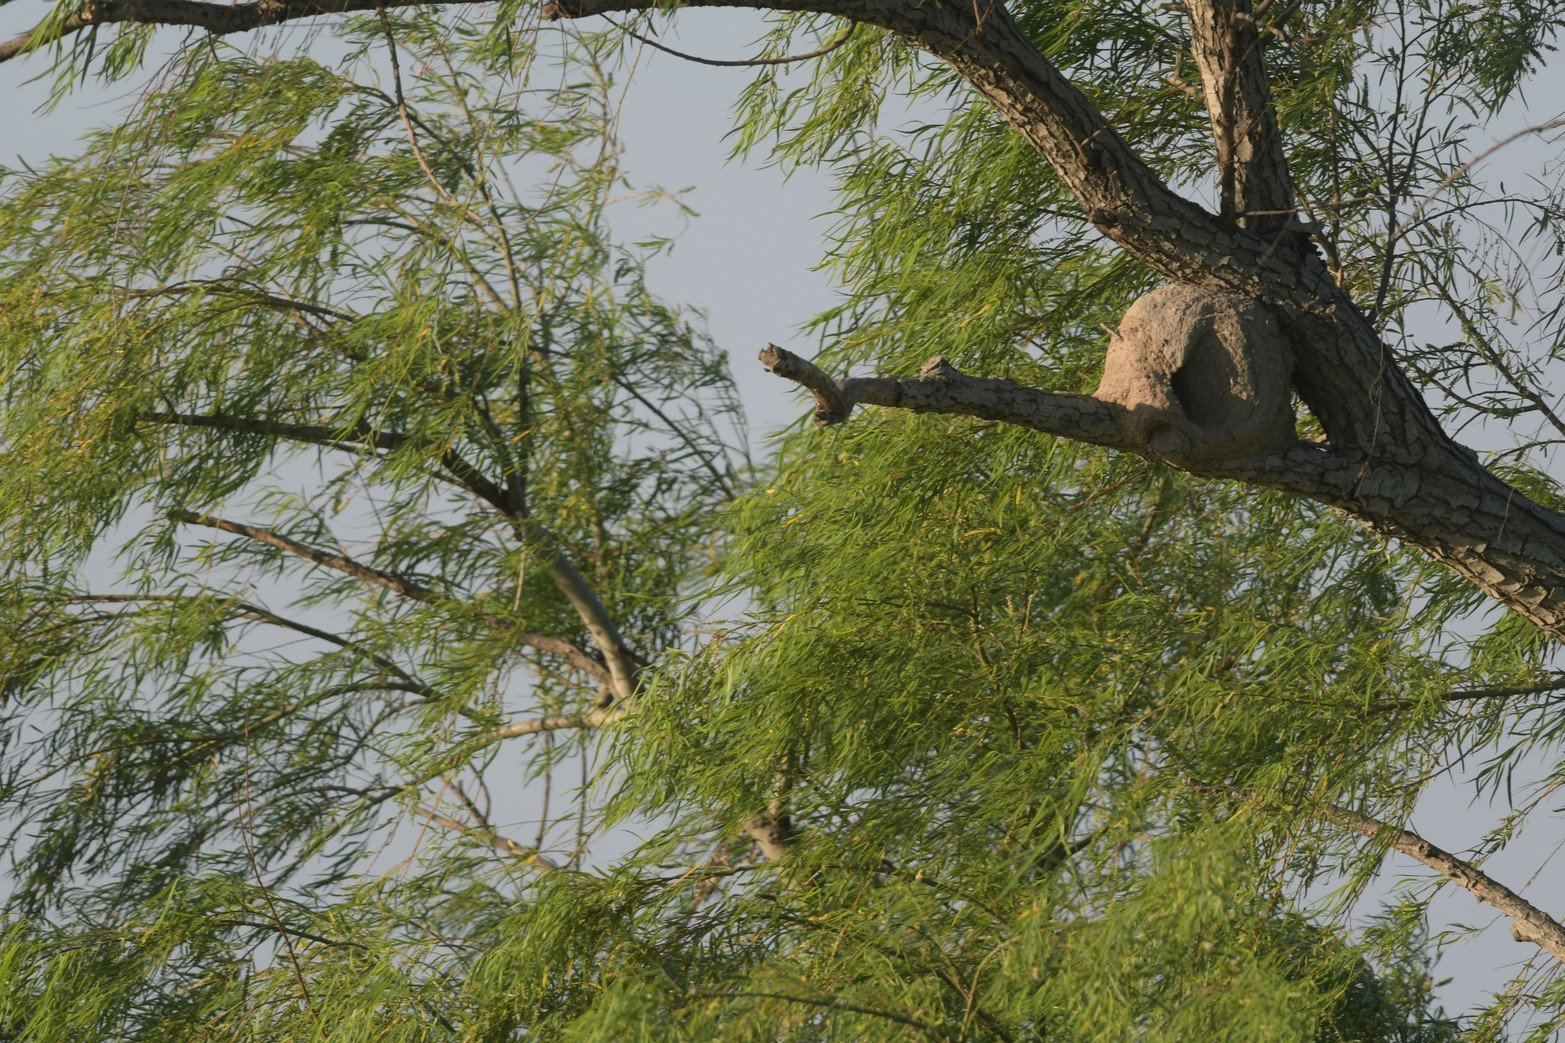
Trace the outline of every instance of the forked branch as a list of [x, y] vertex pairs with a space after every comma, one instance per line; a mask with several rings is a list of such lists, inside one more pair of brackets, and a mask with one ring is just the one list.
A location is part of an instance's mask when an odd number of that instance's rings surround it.
[[1263, 59], [1261, 36], [1250, 0], [1184, 0], [1192, 28], [1192, 51], [1203, 80], [1204, 95], [1215, 138], [1223, 216], [1236, 220], [1239, 226], [1263, 235], [1272, 235], [1288, 227], [1293, 218], [1294, 201], [1288, 165]]

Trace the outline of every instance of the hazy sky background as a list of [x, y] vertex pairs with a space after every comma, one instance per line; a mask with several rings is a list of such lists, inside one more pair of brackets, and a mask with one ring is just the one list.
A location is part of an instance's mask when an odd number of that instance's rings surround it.
[[[712, 338], [729, 351], [751, 426], [752, 444], [764, 456], [764, 436], [808, 412], [806, 404], [791, 386], [764, 373], [754, 355], [769, 340], [811, 353], [814, 345], [796, 336], [797, 327], [833, 301], [826, 276], [813, 270], [821, 255], [821, 237], [832, 202], [829, 182], [810, 171], [785, 180], [775, 171], [727, 163], [730, 107], [752, 71], [705, 67], [645, 49], [625, 97], [621, 123], [628, 175], [637, 182], [693, 191], [684, 198], [700, 214], [686, 225], [665, 208], [620, 217], [627, 234], [681, 232], [673, 253], [652, 265], [649, 282], [666, 299], [705, 310]], [[133, 82], [106, 90], [89, 83], [49, 114], [41, 114], [49, 84], [23, 81], [46, 72], [45, 58], [0, 65], [0, 164], [73, 152], [80, 133], [110, 121], [134, 90]], [[1510, 940], [1508, 922], [1452, 886], [1434, 906], [1435, 930], [1454, 924], [1490, 925], [1480, 934], [1449, 949], [1436, 974], [1453, 979], [1439, 991], [1451, 1011], [1465, 1010], [1499, 987], [1533, 948]], [[1412, 826], [1448, 850], [1462, 852], [1501, 817], [1496, 810], [1472, 804], [1471, 790], [1458, 773], [1429, 789]], [[1550, 812], [1539, 811], [1533, 832], [1488, 862], [1485, 869], [1556, 914], [1565, 916], [1565, 878], [1554, 864], [1538, 870], [1557, 842], [1539, 833]], [[666, 43], [707, 57], [749, 56], [761, 24], [754, 14], [729, 11], [684, 12]], [[8, 37], [37, 19], [45, 7], [39, 0], [0, 3], [0, 35]], [[1430, 878], [1422, 868], [1395, 855], [1388, 859], [1386, 880]], [[1519, 144], [1489, 163], [1512, 167], [1538, 161], [1537, 148]], [[1519, 126], [1530, 117], [1518, 111], [1506, 124]], [[1540, 109], [1532, 117], [1553, 115]]]

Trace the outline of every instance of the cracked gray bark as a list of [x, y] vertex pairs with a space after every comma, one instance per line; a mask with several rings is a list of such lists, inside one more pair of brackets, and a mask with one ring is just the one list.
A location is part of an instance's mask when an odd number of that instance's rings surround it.
[[[1267, 86], [1259, 30], [1244, 0], [1191, 0], [1192, 47], [1212, 117], [1224, 196], [1223, 213], [1214, 214], [1175, 193], [1140, 159], [1099, 110], [1050, 63], [1000, 4], [981, 9], [963, 0], [693, 0], [686, 7], [724, 6], [822, 13], [882, 27], [950, 65], [982, 95], [1060, 176], [1094, 226], [1139, 262], [1173, 282], [1249, 296], [1273, 313], [1292, 359], [1294, 387], [1327, 432], [1326, 447], [1300, 446], [1243, 460], [1160, 459], [1194, 473], [1267, 485], [1314, 499], [1429, 554], [1556, 639], [1565, 639], [1565, 520], [1487, 472], [1471, 452], [1450, 440], [1358, 306], [1340, 289], [1292, 217], [1291, 181]], [[936, 372], [916, 381], [896, 378], [852, 386], [851, 401], [966, 414], [1029, 426], [1054, 435], [1144, 452], [1112, 431], [1115, 415], [1100, 402]], [[0, 61], [89, 26], [121, 22], [193, 26], [221, 34], [330, 13], [378, 8], [376, 0], [277, 0], [228, 6], [187, 0], [102, 0], [87, 4], [47, 39], [32, 33], [0, 46]], [[548, 0], [543, 17], [556, 19], [652, 9], [654, 0]], [[618, 664], [621, 684], [634, 676], [628, 656]], [[593, 633], [614, 648], [614, 635]]]
[[1325, 810], [1330, 819], [1339, 825], [1370, 839], [1388, 839], [1392, 848], [1439, 873], [1470, 892], [1477, 900], [1498, 910], [1512, 921], [1512, 936], [1518, 941], [1536, 944], [1560, 961], [1565, 963], [1565, 928], [1556, 919], [1474, 865], [1441, 848], [1415, 833], [1336, 805], [1329, 805]]

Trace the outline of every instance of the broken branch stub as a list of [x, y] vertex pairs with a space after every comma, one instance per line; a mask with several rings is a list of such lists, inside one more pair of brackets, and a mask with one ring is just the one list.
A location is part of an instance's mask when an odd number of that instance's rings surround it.
[[816, 401], [814, 420], [819, 425], [826, 426], [846, 420], [854, 405], [852, 401], [845, 398], [838, 383], [813, 363], [773, 344], [761, 350], [758, 357], [768, 371], [797, 383], [811, 391]]
[[1291, 354], [1271, 313], [1253, 299], [1222, 291], [1174, 283], [1149, 292], [1130, 306], [1110, 344], [1096, 398], [1117, 405], [1115, 421], [1126, 441], [1174, 462], [1237, 460], [1258, 457], [1285, 449], [1296, 442], [1291, 396]]

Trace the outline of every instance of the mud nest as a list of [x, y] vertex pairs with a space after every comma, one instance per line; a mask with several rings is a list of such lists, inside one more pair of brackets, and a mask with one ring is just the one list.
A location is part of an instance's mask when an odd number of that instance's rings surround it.
[[1125, 408], [1116, 421], [1125, 439], [1159, 456], [1179, 462], [1247, 459], [1276, 452], [1296, 442], [1291, 396], [1292, 355], [1272, 314], [1252, 299], [1226, 292], [1175, 284], [1159, 288], [1138, 299], [1126, 313], [1108, 351], [1103, 377], [1095, 396]]

